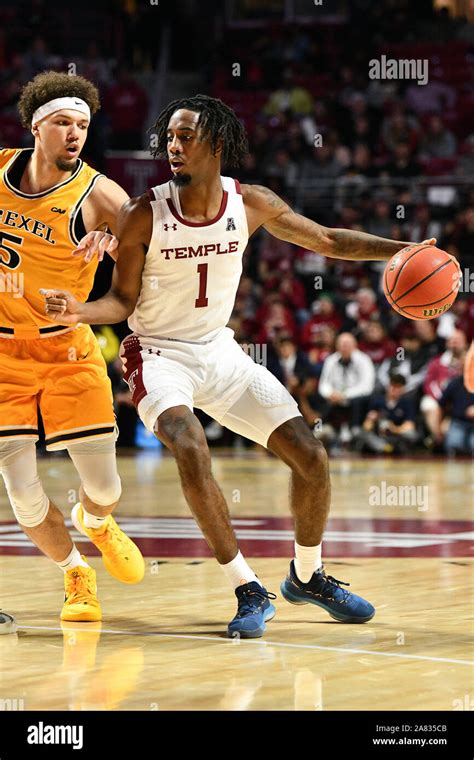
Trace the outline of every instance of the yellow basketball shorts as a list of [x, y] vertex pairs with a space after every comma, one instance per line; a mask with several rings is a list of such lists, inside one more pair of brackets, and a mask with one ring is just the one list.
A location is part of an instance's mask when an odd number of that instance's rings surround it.
[[80, 441], [116, 437], [116, 430], [111, 385], [98, 343], [90, 327], [86, 325], [80, 325], [74, 329], [59, 336], [26, 340], [0, 339], [0, 441], [11, 439], [38, 440], [38, 405], [42, 416], [48, 450], [64, 449], [69, 445]]

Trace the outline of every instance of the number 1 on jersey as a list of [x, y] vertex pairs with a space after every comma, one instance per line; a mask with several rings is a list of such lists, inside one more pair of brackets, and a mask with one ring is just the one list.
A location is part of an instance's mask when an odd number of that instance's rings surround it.
[[195, 306], [196, 308], [208, 306], [208, 299], [206, 295], [207, 285], [208, 263], [202, 263], [197, 266], [197, 270], [199, 274], [199, 292], [198, 297], [195, 302]]

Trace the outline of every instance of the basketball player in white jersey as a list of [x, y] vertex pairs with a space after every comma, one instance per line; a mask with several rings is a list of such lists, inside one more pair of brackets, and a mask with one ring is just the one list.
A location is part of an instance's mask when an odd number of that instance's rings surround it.
[[370, 603], [341, 587], [341, 582], [325, 574], [321, 558], [321, 542], [331, 503], [327, 452], [307, 427], [293, 398], [267, 369], [254, 363], [240, 348], [226, 324], [230, 318], [242, 269], [242, 256], [249, 238], [261, 225], [274, 236], [337, 259], [387, 259], [408, 243], [393, 241], [355, 231], [325, 228], [298, 214], [270, 190], [260, 186], [242, 185], [221, 173], [221, 163], [238, 163], [247, 150], [246, 135], [234, 112], [219, 100], [202, 95], [171, 103], [160, 115], [154, 127], [158, 144], [154, 156], [168, 158], [174, 179], [123, 205], [119, 221], [119, 253], [110, 291], [96, 302], [84, 304], [65, 291], [45, 291], [47, 313], [63, 323], [117, 323], [128, 317], [132, 334], [123, 341], [121, 352], [125, 375], [141, 420], [175, 454], [184, 495], [209, 545], [232, 585], [238, 600], [238, 612], [228, 627], [228, 636], [261, 637], [267, 621], [274, 616], [273, 595], [268, 593], [240, 553], [225, 500], [212, 474], [210, 454], [202, 426], [193, 413], [193, 406], [201, 409], [224, 426], [268, 448], [291, 467], [291, 509], [295, 524], [295, 558], [280, 589], [287, 600], [296, 604], [313, 603], [325, 609], [336, 621], [360, 623], [370, 620], [376, 612]]

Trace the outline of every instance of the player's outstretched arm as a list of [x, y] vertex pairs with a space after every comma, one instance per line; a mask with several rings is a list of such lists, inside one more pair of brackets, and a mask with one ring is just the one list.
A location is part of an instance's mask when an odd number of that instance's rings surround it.
[[[250, 234], [261, 226], [277, 238], [287, 241], [332, 258], [355, 260], [383, 260], [388, 259], [402, 248], [412, 243], [387, 239], [358, 231], [325, 227], [293, 211], [288, 204], [266, 187], [255, 185], [243, 185], [242, 190], [248, 218]], [[433, 244], [437, 241], [433, 239], [427, 242]]]
[[45, 296], [45, 311], [53, 320], [63, 324], [85, 323], [90, 324], [111, 324], [123, 321], [133, 312], [141, 289], [141, 281], [146, 252], [151, 237], [152, 223], [152, 213], [148, 198], [144, 196], [126, 201], [119, 214], [118, 227], [119, 242], [117, 263], [114, 269], [111, 288], [106, 295], [96, 301], [85, 303], [81, 303], [69, 292], [43, 288], [40, 292]]

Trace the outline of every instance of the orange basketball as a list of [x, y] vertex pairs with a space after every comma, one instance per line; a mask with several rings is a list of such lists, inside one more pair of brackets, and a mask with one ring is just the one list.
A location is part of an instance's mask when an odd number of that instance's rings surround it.
[[460, 287], [461, 271], [458, 263], [454, 257], [444, 251], [433, 246], [420, 244], [403, 248], [390, 259], [385, 269], [383, 279], [383, 287], [386, 298], [394, 310], [407, 318], [415, 320], [427, 320], [435, 318], [447, 311], [456, 299]]

